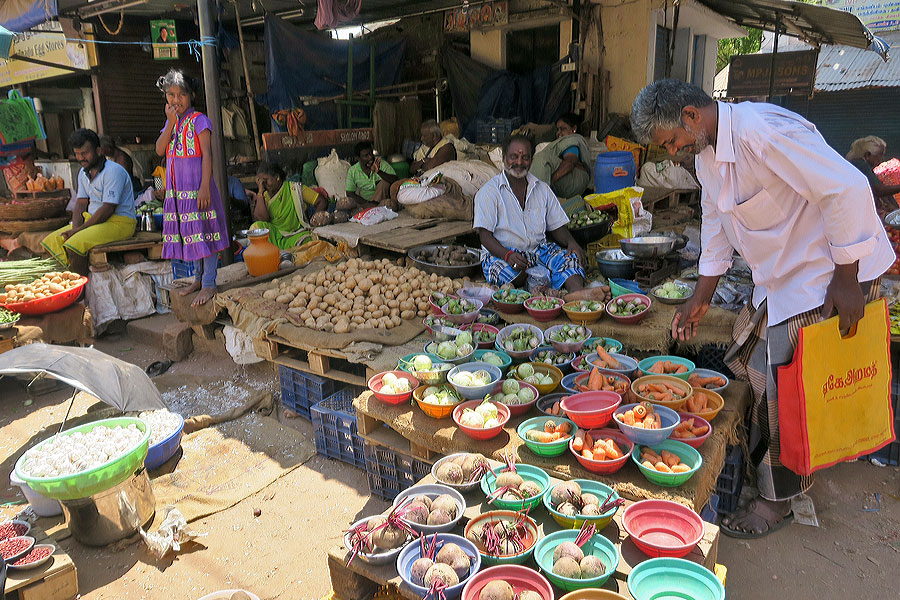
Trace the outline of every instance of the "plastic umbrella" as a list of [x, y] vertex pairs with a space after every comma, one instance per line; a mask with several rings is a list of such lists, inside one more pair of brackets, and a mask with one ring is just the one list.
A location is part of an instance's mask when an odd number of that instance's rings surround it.
[[92, 348], [81, 348], [35, 343], [14, 349], [0, 355], [0, 374], [22, 374], [37, 373], [56, 379], [94, 396], [104, 402], [124, 412], [160, 409], [166, 407], [158, 390], [144, 371], [138, 366], [118, 359]]

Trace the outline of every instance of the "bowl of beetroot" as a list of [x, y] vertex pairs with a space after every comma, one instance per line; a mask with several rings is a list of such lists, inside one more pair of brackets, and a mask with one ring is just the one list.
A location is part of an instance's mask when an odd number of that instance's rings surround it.
[[460, 492], [448, 486], [437, 484], [423, 484], [413, 486], [399, 493], [394, 501], [393, 506], [400, 509], [401, 519], [408, 523], [413, 530], [421, 534], [430, 534], [446, 532], [452, 530], [460, 520], [466, 508], [466, 503]]
[[396, 565], [404, 586], [411, 590], [417, 597], [435, 600], [442, 597], [448, 600], [459, 598], [466, 583], [481, 568], [481, 556], [474, 544], [463, 537], [447, 533], [438, 533], [428, 536], [423, 536], [415, 543], [407, 545], [398, 555]]
[[357, 558], [365, 562], [375, 565], [388, 564], [393, 562], [407, 544], [414, 539], [415, 534], [407, 524], [400, 519], [399, 514], [395, 509], [388, 516], [376, 515], [364, 518], [356, 522], [344, 533], [344, 545], [350, 552], [352, 559]]
[[462, 600], [554, 600], [554, 591], [549, 581], [535, 570], [524, 566], [514, 565], [498, 565], [482, 570], [469, 581], [463, 591]]
[[481, 479], [490, 466], [487, 460], [482, 454], [461, 452], [445, 456], [434, 463], [431, 472], [437, 482], [460, 492], [469, 492], [480, 486]]

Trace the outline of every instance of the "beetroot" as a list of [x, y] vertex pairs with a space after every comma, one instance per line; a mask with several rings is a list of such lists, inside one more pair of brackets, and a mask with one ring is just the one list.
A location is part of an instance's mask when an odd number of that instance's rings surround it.
[[568, 557], [578, 564], [584, 558], [584, 554], [580, 547], [573, 542], [567, 541], [558, 545], [554, 551], [553, 556], [553, 561], [555, 565], [561, 558]]
[[436, 579], [442, 581], [447, 587], [451, 587], [459, 583], [459, 578], [456, 572], [447, 564], [440, 562], [435, 562], [428, 570], [423, 580], [424, 587], [431, 588]]
[[425, 506], [429, 513], [432, 509], [432, 502], [431, 498], [423, 494], [420, 494], [413, 498], [412, 501], [414, 503], [419, 503]]
[[599, 507], [600, 505], [600, 500], [596, 495], [588, 493], [581, 494], [581, 500], [584, 505], [588, 505], [590, 504], [595, 505]]
[[525, 590], [519, 593], [519, 600], [546, 600], [538, 592], [531, 590]]
[[425, 505], [417, 501], [414, 501], [407, 506], [407, 509], [403, 517], [408, 522], [419, 524], [426, 524], [429, 516], [429, 511]]
[[581, 579], [581, 570], [578, 562], [577, 562], [568, 556], [562, 556], [559, 560], [555, 561], [552, 570], [554, 574], [571, 579]]
[[597, 516], [601, 515], [599, 507], [595, 504], [585, 504], [581, 511], [581, 515], [586, 516]]
[[426, 557], [422, 557], [413, 562], [410, 573], [411, 580], [415, 585], [424, 586], [425, 576], [434, 563], [432, 560]]
[[570, 517], [575, 516], [578, 512], [577, 508], [572, 503], [568, 502], [564, 502], [557, 506], [556, 510], [562, 514]]
[[539, 484], [533, 481], [526, 481], [518, 488], [525, 498], [532, 498], [541, 494], [543, 490], [541, 488]]
[[448, 494], [443, 494], [432, 500], [431, 511], [442, 510], [448, 514], [451, 520], [455, 518], [459, 507], [456, 500]]
[[444, 510], [439, 508], [428, 514], [426, 525], [435, 526], [445, 525], [451, 522], [452, 520], [451, 516]]
[[440, 481], [446, 483], [458, 485], [463, 483], [464, 479], [464, 473], [462, 467], [455, 463], [447, 461], [440, 465], [436, 471], [436, 478]]
[[514, 591], [511, 585], [505, 581], [496, 579], [489, 582], [484, 586], [479, 594], [479, 600], [513, 600], [514, 596]]
[[606, 567], [599, 557], [591, 555], [587, 555], [580, 562], [581, 576], [585, 579], [600, 577], [606, 572]]
[[[403, 545], [407, 538], [407, 532], [399, 527], [389, 523], [373, 533], [372, 540], [377, 550], [382, 552], [394, 549]], [[375, 519], [369, 520], [369, 530], [372, 531], [376, 527], [371, 524]], [[379, 525], [387, 520], [379, 517], [382, 521]]]
[[451, 543], [447, 543], [442, 546], [435, 559], [435, 563], [442, 563], [450, 566], [456, 574], [459, 580], [461, 580], [468, 576], [471, 565], [471, 561], [469, 557], [457, 544]]
[[470, 482], [480, 479], [481, 475], [489, 469], [488, 463], [484, 456], [478, 453], [473, 453], [465, 455], [465, 456], [461, 465], [463, 470], [465, 481]]
[[514, 472], [510, 471], [505, 471], [496, 476], [496, 489], [507, 487], [518, 489], [523, 485], [524, 481], [521, 476]]
[[564, 502], [572, 502], [572, 496], [579, 497], [581, 496], [581, 487], [577, 482], [569, 481], [556, 485], [551, 491], [551, 504], [555, 507]]

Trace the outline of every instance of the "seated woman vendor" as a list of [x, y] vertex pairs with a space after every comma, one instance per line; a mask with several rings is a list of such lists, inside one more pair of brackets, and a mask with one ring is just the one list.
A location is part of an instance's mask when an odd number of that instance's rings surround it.
[[257, 182], [259, 186], [259, 195], [251, 192], [252, 214], [255, 220], [250, 229], [269, 229], [269, 241], [281, 249], [287, 249], [302, 245], [312, 239], [312, 233], [305, 228], [303, 217], [306, 205], [312, 205], [317, 210], [328, 210], [328, 200], [304, 185], [299, 195], [294, 191], [301, 186], [285, 180], [285, 174], [281, 167], [275, 164], [263, 162], [259, 166], [257, 172]]
[[586, 140], [578, 131], [580, 120], [574, 113], [568, 113], [561, 116], [556, 123], [556, 140], [550, 143], [534, 156], [531, 173], [544, 182], [549, 184], [555, 194], [564, 201], [564, 210], [570, 215], [585, 207], [581, 197], [590, 184], [591, 177], [590, 153]]
[[[568, 219], [549, 185], [539, 180], [529, 172], [532, 162], [533, 144], [530, 138], [520, 135], [513, 135], [503, 143], [504, 171], [491, 179], [475, 195], [474, 227], [478, 230], [482, 246], [482, 268], [487, 281], [495, 286], [509, 283], [523, 288], [527, 280], [526, 269], [543, 264], [551, 273], [551, 288], [576, 292], [584, 288], [583, 251], [567, 229]], [[554, 241], [547, 240], [547, 233]]]

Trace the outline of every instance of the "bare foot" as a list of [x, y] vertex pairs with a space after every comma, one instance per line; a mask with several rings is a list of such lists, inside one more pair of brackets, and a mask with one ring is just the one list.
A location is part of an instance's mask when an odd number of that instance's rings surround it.
[[191, 306], [197, 306], [205, 304], [209, 301], [215, 296], [216, 292], [216, 288], [207, 288], [203, 287], [194, 299]]
[[722, 519], [722, 531], [731, 537], [746, 538], [757, 538], [762, 537], [779, 529], [791, 520], [791, 504], [790, 500], [780, 501], [771, 501], [758, 496], [745, 506]]
[[189, 285], [183, 289], [179, 290], [179, 296], [185, 296], [194, 293], [201, 289], [201, 282], [195, 280]]

